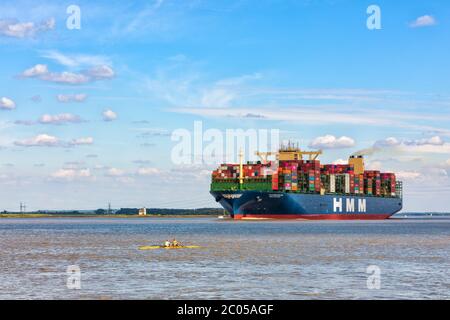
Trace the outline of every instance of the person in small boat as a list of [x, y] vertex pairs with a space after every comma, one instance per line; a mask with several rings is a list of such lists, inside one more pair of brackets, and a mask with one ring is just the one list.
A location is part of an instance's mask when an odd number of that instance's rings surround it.
[[176, 247], [180, 246], [179, 242], [174, 238], [172, 242], [172, 246], [175, 247]]
[[170, 247], [171, 246], [171, 242], [168, 240], [167, 239], [164, 243], [164, 247]]

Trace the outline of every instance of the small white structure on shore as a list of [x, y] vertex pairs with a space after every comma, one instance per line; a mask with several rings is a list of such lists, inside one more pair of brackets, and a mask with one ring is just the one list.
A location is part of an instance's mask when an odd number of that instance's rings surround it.
[[146, 216], [147, 214], [146, 208], [144, 207], [145, 208], [140, 208], [139, 211], [139, 216]]

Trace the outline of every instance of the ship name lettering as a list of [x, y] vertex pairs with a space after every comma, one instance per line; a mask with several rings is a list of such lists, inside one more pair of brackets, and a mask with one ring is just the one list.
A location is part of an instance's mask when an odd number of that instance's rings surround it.
[[241, 197], [243, 195], [241, 194], [227, 194], [223, 195], [224, 198], [229, 199], [237, 199]]
[[[355, 199], [351, 198], [347, 198], [345, 202], [345, 211], [344, 208], [344, 202], [342, 198], [333, 198], [333, 212], [337, 212], [341, 213], [344, 211], [349, 213], [350, 212], [355, 212]], [[358, 199], [358, 201], [357, 212], [363, 213], [362, 212], [367, 212], [367, 208], [366, 199]]]
[[358, 199], [358, 211], [361, 212], [366, 212], [366, 199]]
[[355, 199], [351, 199], [349, 198], [347, 199], [346, 200], [346, 211], [349, 212], [355, 212]]
[[342, 212], [342, 208], [343, 204], [342, 202], [342, 198], [336, 199], [338, 198], [333, 198], [333, 211], [336, 212], [337, 212], [337, 209], [339, 209], [339, 212]]

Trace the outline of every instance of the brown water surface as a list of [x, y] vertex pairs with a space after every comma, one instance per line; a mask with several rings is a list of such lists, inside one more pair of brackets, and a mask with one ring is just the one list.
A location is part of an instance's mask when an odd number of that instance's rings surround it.
[[[427, 219], [354, 222], [312, 221], [271, 221], [263, 222], [223, 221], [210, 218], [168, 219], [60, 218], [40, 218], [36, 219], [0, 219], [0, 299], [348, 299], [450, 299], [450, 219]], [[186, 244], [202, 245], [202, 249], [162, 250], [141, 251], [137, 248], [142, 245], [159, 244], [174, 237]], [[70, 265], [78, 265], [81, 270], [81, 290], [68, 289], [66, 269]], [[366, 268], [371, 265], [379, 266], [381, 273], [381, 289], [368, 290]]]

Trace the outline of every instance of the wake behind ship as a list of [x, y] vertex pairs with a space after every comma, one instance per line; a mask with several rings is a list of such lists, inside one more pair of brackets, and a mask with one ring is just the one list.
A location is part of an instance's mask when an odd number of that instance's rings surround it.
[[[386, 219], [402, 209], [402, 183], [397, 181], [394, 173], [386, 173], [365, 170], [363, 156], [351, 156], [347, 164], [329, 164], [323, 165], [317, 159], [321, 151], [306, 152], [290, 145], [283, 147], [276, 153], [257, 153], [263, 161], [243, 163], [243, 157], [241, 152], [239, 164], [224, 164], [212, 173], [211, 194], [228, 212], [233, 219], [328, 219], [343, 220]], [[267, 161], [268, 156], [276, 156], [276, 161]], [[303, 159], [306, 154], [310, 159]]]

